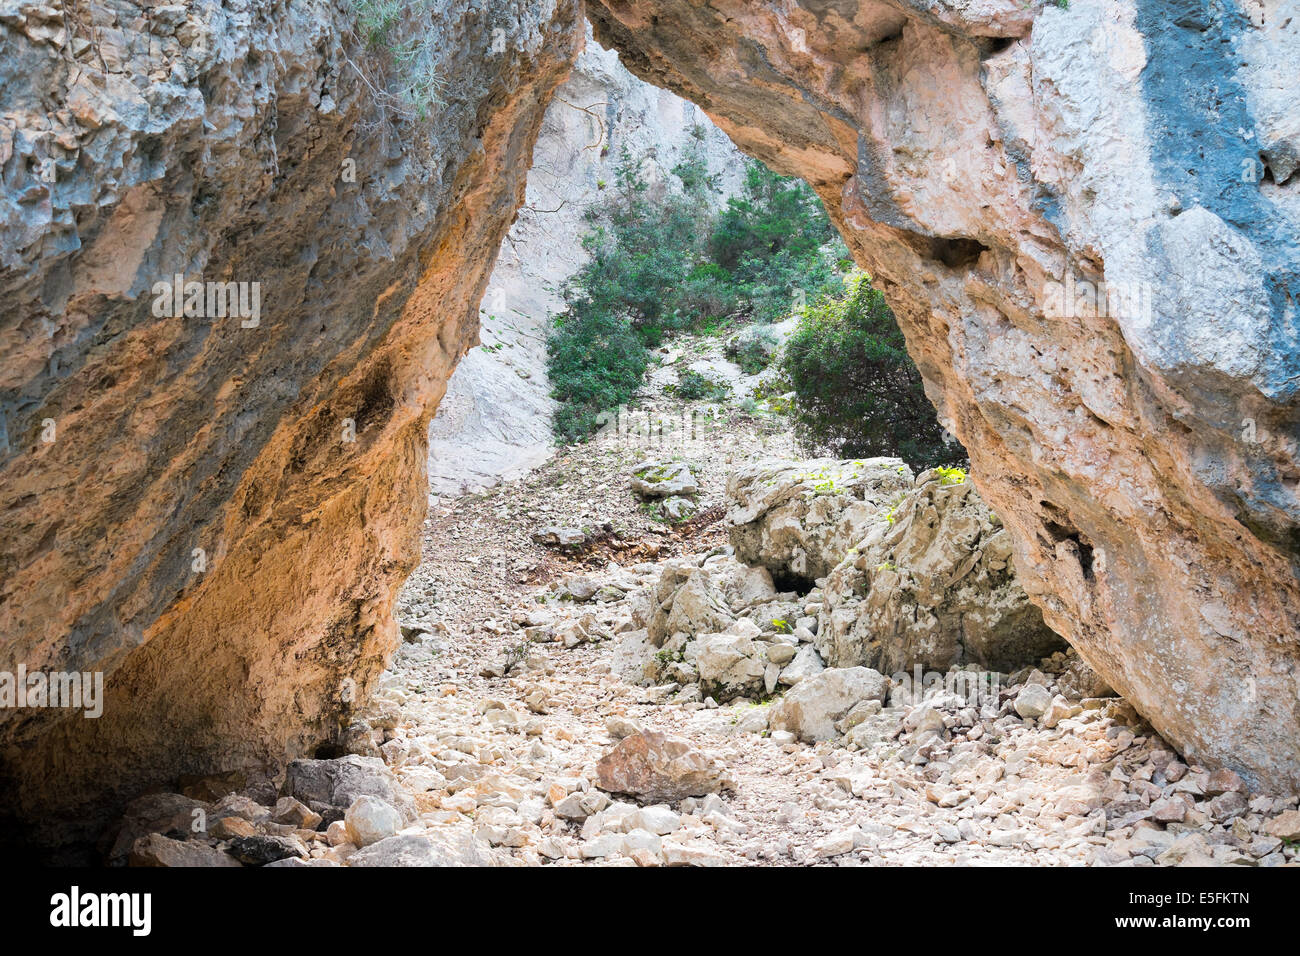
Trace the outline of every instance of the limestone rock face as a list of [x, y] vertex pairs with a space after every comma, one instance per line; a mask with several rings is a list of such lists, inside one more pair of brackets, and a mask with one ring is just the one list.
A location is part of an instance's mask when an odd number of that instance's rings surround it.
[[1300, 111], [1291, 80], [1300, 50], [1293, 3], [1265, 0], [1216, 7], [1154, 0], [1074, 0], [1067, 7], [1005, 0], [943, 4], [874, 0], [829, 4], [795, 0], [594, 0], [587, 6], [598, 40], [619, 50], [629, 69], [698, 103], [743, 149], [814, 184], [853, 252], [891, 301], [942, 422], [967, 447], [982, 497], [1006, 524], [1021, 582], [1052, 628], [1066, 636], [1095, 670], [1195, 761], [1236, 768], [1257, 785], [1300, 790], [1300, 701], [1295, 676], [1300, 667], [1300, 403], [1300, 350], [1296, 343], [1300, 207], [1295, 178]]
[[927, 472], [919, 478], [917, 487], [874, 524], [853, 553], [831, 573], [826, 584], [815, 647], [832, 667], [864, 665], [889, 674], [912, 671], [914, 667], [941, 672], [969, 662], [1008, 673], [1064, 647], [1062, 639], [1044, 624], [1041, 611], [1029, 601], [1012, 567], [1010, 536], [980, 498], [970, 481], [947, 485], [937, 472]]
[[829, 573], [867, 532], [871, 526], [913, 483], [913, 472], [898, 458], [878, 458], [855, 461], [816, 459], [804, 461], [770, 460], [741, 467], [728, 480], [730, 539], [739, 560], [785, 576], [792, 576], [810, 582]]
[[[86, 6], [73, 26], [33, 5], [0, 18], [0, 521], [0, 670], [103, 672], [106, 698], [98, 720], [71, 709], [0, 708], [0, 755], [6, 813], [93, 828], [113, 801], [191, 771], [273, 769], [345, 728], [399, 639], [390, 611], [396, 587], [418, 560], [428, 422], [455, 362], [476, 340], [477, 306], [503, 236], [519, 204], [544, 108], [583, 40], [577, 0], [425, 3], [389, 40], [426, 37], [432, 92], [421, 107], [388, 93], [414, 81], [388, 53], [367, 47], [350, 5], [220, 2], [169, 8], [117, 0]], [[184, 283], [245, 283], [196, 295], [178, 318], [165, 298], [175, 275]]]

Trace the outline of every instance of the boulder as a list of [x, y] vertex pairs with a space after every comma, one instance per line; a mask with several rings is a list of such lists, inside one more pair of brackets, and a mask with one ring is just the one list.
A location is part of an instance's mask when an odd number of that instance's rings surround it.
[[487, 846], [469, 834], [457, 831], [435, 834], [405, 834], [388, 837], [360, 850], [348, 859], [347, 864], [354, 867], [478, 867], [498, 865], [495, 857]]
[[697, 480], [686, 464], [679, 462], [664, 462], [650, 461], [634, 467], [630, 481], [630, 487], [642, 499], [669, 499], [675, 497], [692, 496], [698, 493], [699, 487]]
[[1023, 718], [1039, 718], [1048, 710], [1052, 702], [1052, 696], [1048, 690], [1040, 684], [1027, 683], [1016, 696], [1014, 706], [1017, 713]]
[[374, 796], [362, 795], [349, 806], [345, 814], [344, 821], [349, 841], [358, 847], [365, 847], [395, 835], [402, 825], [402, 816], [393, 806]]
[[647, 624], [648, 637], [655, 646], [662, 646], [665, 640], [674, 633], [685, 633], [692, 636], [726, 631], [736, 617], [727, 605], [721, 589], [707, 570], [697, 567], [686, 561], [676, 560], [667, 562], [654, 591], [656, 605]]
[[640, 685], [654, 682], [658, 675], [656, 656], [658, 649], [649, 639], [648, 632], [644, 629], [625, 632], [618, 636], [613, 643], [613, 649], [610, 661], [613, 672], [618, 675], [620, 679], [629, 684]]
[[312, 810], [295, 798], [290, 796], [280, 797], [273, 809], [271, 818], [274, 822], [288, 825], [304, 829], [316, 829], [322, 821], [322, 815]]
[[[785, 686], [795, 686], [805, 679], [816, 675], [825, 670], [825, 663], [814, 647], [808, 644], [804, 644], [799, 646], [792, 659], [780, 672], [779, 683]], [[778, 657], [782, 655], [778, 651]]]
[[855, 706], [865, 700], [885, 701], [890, 681], [879, 673], [866, 667], [828, 669], [803, 679], [771, 708], [769, 724], [772, 730], [790, 732], [803, 741], [811, 743], [836, 738], [840, 732], [836, 725]]
[[694, 515], [698, 509], [697, 503], [689, 498], [674, 495], [663, 500], [660, 505], [661, 514], [667, 520], [673, 523], [681, 522]]
[[688, 797], [716, 793], [729, 783], [724, 765], [694, 748], [684, 739], [649, 730], [623, 738], [616, 747], [598, 760], [596, 784], [602, 789], [611, 793], [632, 795], [650, 803], [673, 803]]
[[255, 834], [251, 836], [235, 838], [231, 842], [229, 853], [242, 863], [252, 866], [261, 866], [291, 857], [307, 858], [309, 852], [305, 844], [295, 836], [264, 834]]
[[729, 534], [738, 559], [747, 564], [764, 567], [775, 575], [806, 581], [810, 589], [813, 580], [827, 575], [868, 530], [873, 519], [887, 511], [893, 502], [912, 487], [913, 472], [900, 460], [891, 457], [860, 460], [813, 459], [805, 461], [765, 460], [736, 469], [727, 482]]
[[685, 652], [686, 659], [695, 665], [703, 690], [720, 702], [758, 691], [762, 686], [767, 663], [764, 646], [748, 637], [729, 634], [712, 634], [703, 636], [687, 645]]
[[890, 510], [871, 521], [853, 553], [831, 572], [826, 581], [815, 644], [826, 661], [836, 667], [864, 665], [889, 673], [909, 673], [916, 667], [940, 673], [969, 662], [998, 671], [1012, 671], [1066, 646], [1061, 638], [1044, 623], [1040, 609], [1031, 603], [1016, 578], [1009, 535], [964, 475], [929, 471], [919, 477], [915, 488], [899, 498]]
[[570, 527], [556, 526], [546, 526], [533, 532], [530, 537], [533, 542], [545, 547], [561, 549], [571, 549], [580, 547], [588, 541], [588, 536], [582, 529]]
[[239, 867], [241, 863], [225, 852], [201, 842], [172, 839], [156, 832], [139, 838], [132, 847], [128, 865], [135, 867]]
[[320, 813], [319, 807], [331, 807], [346, 811], [360, 796], [373, 796], [399, 809], [408, 820], [414, 817], [411, 802], [398, 785], [391, 771], [380, 758], [348, 755], [337, 759], [303, 759], [292, 761], [288, 766], [282, 792], [300, 801]]

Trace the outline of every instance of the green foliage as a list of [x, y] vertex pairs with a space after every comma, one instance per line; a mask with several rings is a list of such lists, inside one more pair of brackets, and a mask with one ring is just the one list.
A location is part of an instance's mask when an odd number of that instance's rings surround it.
[[548, 341], [549, 356], [548, 365], [554, 396], [562, 402], [554, 417], [554, 429], [558, 437], [567, 441], [581, 440], [602, 425], [601, 414], [627, 403], [640, 385], [650, 357], [645, 345], [623, 318], [601, 311], [572, 311], [557, 318]]
[[967, 473], [965, 469], [958, 467], [950, 467], [938, 466], [936, 470], [940, 477], [940, 486], [946, 486], [963, 484], [967, 478]]
[[778, 349], [778, 343], [774, 334], [767, 328], [758, 327], [752, 331], [741, 334], [728, 345], [727, 354], [746, 374], [757, 374], [769, 366]]
[[788, 313], [791, 303], [801, 296], [806, 302], [839, 287], [838, 265], [849, 253], [833, 230], [821, 204], [809, 186], [801, 180], [780, 176], [753, 159], [747, 162], [745, 183], [741, 195], [729, 199], [709, 237], [711, 259], [730, 274], [733, 282], [749, 306], [750, 315], [761, 320], [772, 320]]
[[701, 373], [688, 369], [678, 372], [678, 384], [675, 389], [675, 394], [679, 397], [689, 401], [712, 400], [723, 400], [730, 394], [730, 388], [726, 383], [716, 381]]
[[[717, 331], [749, 318], [763, 320], [790, 313], [792, 303], [840, 286], [839, 265], [847, 251], [834, 235], [820, 202], [805, 183], [776, 175], [754, 161], [748, 167], [743, 195], [731, 200], [719, 215], [712, 212], [718, 182], [702, 156], [702, 130], [673, 172], [681, 188], [652, 187], [641, 173], [642, 163], [624, 150], [616, 166], [614, 183], [588, 213], [591, 229], [582, 241], [589, 260], [562, 288], [567, 310], [556, 321], [549, 343], [549, 371], [554, 397], [563, 405], [555, 420], [556, 436], [565, 441], [579, 441], [595, 429], [601, 411], [610, 411], [632, 399], [649, 360], [643, 351], [658, 346], [666, 334], [679, 330]], [[676, 388], [681, 398], [713, 398], [714, 384], [685, 377]], [[755, 372], [766, 364], [766, 355], [743, 354], [742, 367]]]
[[859, 271], [846, 278], [842, 297], [825, 297], [804, 312], [784, 352], [783, 369], [795, 393], [794, 422], [797, 437], [808, 450], [827, 449], [841, 459], [897, 454], [915, 468], [929, 467], [954, 458], [932, 408], [924, 393], [921, 378], [905, 347], [903, 336], [881, 293], [872, 286], [867, 276]]

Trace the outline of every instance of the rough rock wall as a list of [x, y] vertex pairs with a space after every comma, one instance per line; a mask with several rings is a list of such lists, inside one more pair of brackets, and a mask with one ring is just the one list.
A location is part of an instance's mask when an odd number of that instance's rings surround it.
[[1256, 784], [1300, 789], [1300, 455], [1300, 348], [1297, 344], [1300, 244], [1300, 97], [1295, 96], [1300, 33], [1296, 0], [1073, 0], [1067, 8], [1015, 0], [595, 0], [587, 6], [598, 40], [619, 50], [631, 70], [700, 104], [738, 144], [781, 171], [801, 174], [817, 188], [857, 257], [889, 296], [943, 422], [969, 449], [980, 492], [1012, 532], [1019, 578], [1052, 627], [1193, 760], [1235, 767]]
[[718, 202], [737, 192], [743, 179], [743, 156], [695, 105], [633, 76], [619, 63], [617, 55], [590, 40], [547, 111], [528, 178], [527, 200], [501, 249], [480, 312], [482, 346], [471, 350], [457, 368], [430, 428], [429, 475], [431, 494], [452, 494], [479, 489], [523, 474], [547, 459], [553, 451], [551, 420], [554, 405], [546, 372], [545, 340], [549, 317], [563, 309], [560, 287], [586, 260], [580, 241], [590, 227], [584, 213], [614, 181], [623, 148], [642, 161], [643, 173], [650, 182], [673, 183], [671, 171], [689, 149], [697, 151], [719, 177]]
[[[124, 0], [93, 4], [6, 4], [0, 17], [0, 353], [0, 671], [103, 671], [107, 698], [99, 720], [68, 710], [0, 708], [5, 811], [52, 825], [61, 813], [90, 827], [114, 798], [192, 771], [271, 769], [331, 737], [379, 673], [397, 635], [390, 611], [396, 588], [418, 558], [427, 426], [454, 362], [476, 341], [476, 309], [503, 235], [520, 202], [545, 106], [583, 41], [578, 0], [434, 1], [391, 42], [426, 37], [436, 98], [422, 109], [384, 91], [410, 84], [387, 54], [357, 40], [346, 4], [234, 0], [168, 7]], [[259, 316], [221, 317], [205, 298], [201, 315], [158, 315], [155, 285], [179, 274], [187, 281], [258, 282]]]
[[1014, 575], [1010, 535], [967, 480], [954, 483], [933, 469], [918, 476], [915, 488], [899, 498], [887, 515], [877, 517], [849, 555], [831, 571], [825, 585], [814, 646], [831, 667], [863, 665], [887, 674], [910, 673], [916, 668], [939, 672], [970, 663], [1009, 674], [1065, 648], [1061, 639], [1044, 624], [1040, 609], [1031, 603]]

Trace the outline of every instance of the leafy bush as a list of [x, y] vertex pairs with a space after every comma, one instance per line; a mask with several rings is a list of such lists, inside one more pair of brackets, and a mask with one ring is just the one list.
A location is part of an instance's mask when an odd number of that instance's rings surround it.
[[790, 261], [810, 258], [833, 237], [833, 231], [819, 201], [809, 186], [801, 180], [778, 175], [757, 161], [749, 160], [746, 167], [746, 176], [742, 194], [728, 200], [726, 209], [721, 213], [709, 241], [713, 261], [744, 279], [753, 279], [753, 270], [759, 270], [774, 257], [784, 253]]
[[762, 371], [770, 365], [778, 350], [779, 343], [771, 330], [760, 325], [741, 332], [727, 343], [726, 353], [742, 370], [751, 375]]
[[548, 341], [548, 369], [554, 395], [561, 403], [554, 417], [553, 428], [558, 438], [570, 442], [581, 440], [595, 431], [601, 424], [600, 414], [627, 404], [640, 386], [649, 358], [649, 353], [641, 340], [624, 319], [603, 311], [578, 311], [557, 318]]
[[730, 388], [726, 383], [717, 381], [701, 373], [687, 369], [678, 372], [678, 383], [675, 389], [675, 394], [679, 397], [690, 401], [709, 400], [720, 400], [726, 398], [730, 393]]
[[906, 350], [903, 335], [882, 295], [860, 271], [844, 280], [844, 296], [823, 298], [805, 311], [785, 350], [782, 368], [795, 394], [793, 413], [796, 435], [805, 448], [814, 451], [826, 450], [843, 459], [897, 454], [916, 470], [948, 462], [963, 454], [947, 444], [933, 408], [924, 393], [920, 375]]

